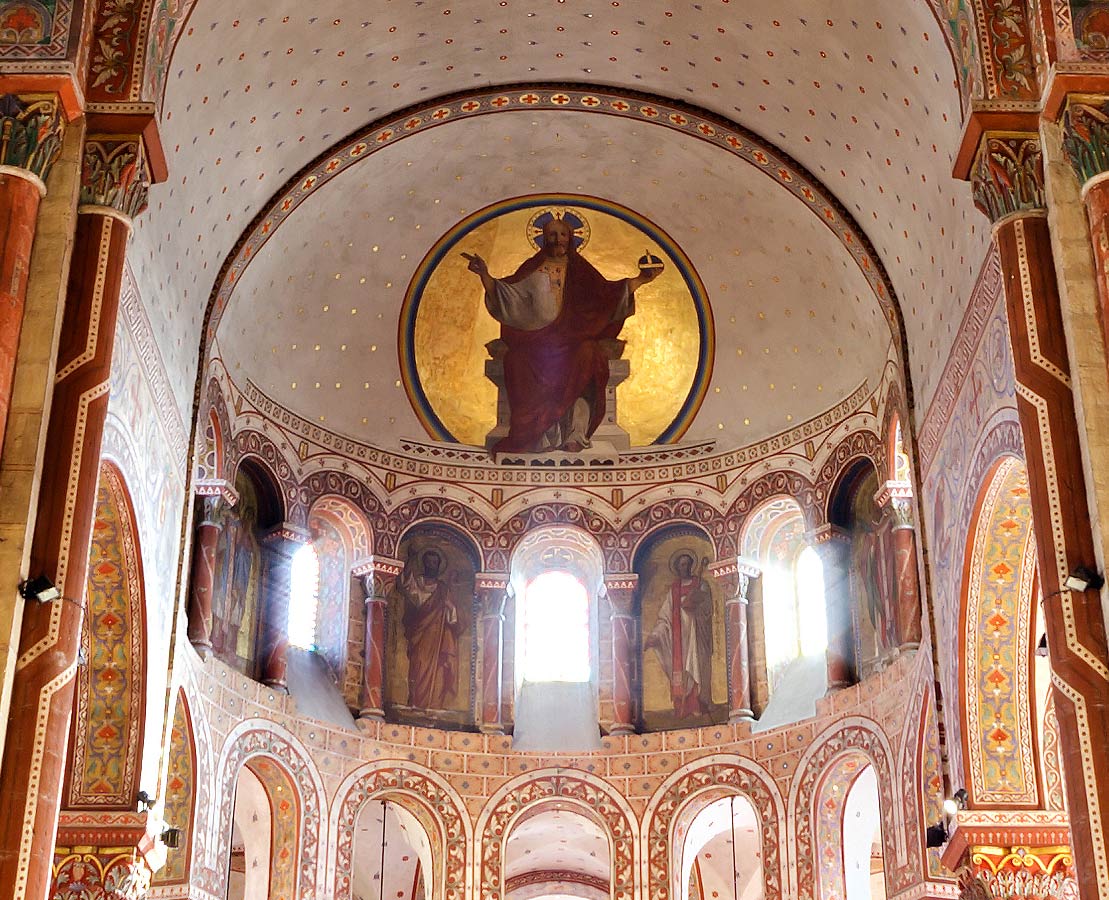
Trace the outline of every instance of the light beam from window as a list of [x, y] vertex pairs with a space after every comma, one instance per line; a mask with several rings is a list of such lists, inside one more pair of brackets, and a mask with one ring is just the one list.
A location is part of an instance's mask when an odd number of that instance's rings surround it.
[[291, 562], [290, 594], [288, 613], [288, 639], [291, 646], [309, 650], [315, 649], [317, 630], [319, 580], [319, 561], [315, 548], [310, 544], [306, 544], [296, 551]]

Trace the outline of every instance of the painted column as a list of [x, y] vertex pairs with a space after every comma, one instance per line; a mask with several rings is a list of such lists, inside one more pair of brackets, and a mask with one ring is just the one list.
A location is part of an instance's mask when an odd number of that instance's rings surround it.
[[893, 518], [892, 543], [894, 574], [893, 582], [896, 623], [899, 649], [903, 652], [919, 647], [922, 639], [922, 614], [917, 566], [916, 541], [912, 513], [912, 488], [908, 482], [890, 481], [881, 487], [875, 497], [875, 502], [880, 509], [887, 509]]
[[729, 722], [754, 721], [751, 677], [749, 625], [749, 593], [752, 583], [762, 574], [759, 567], [736, 560], [715, 563], [710, 569], [712, 576], [721, 582], [725, 599], [725, 633], [727, 656]]
[[8, 735], [0, 776], [0, 898], [39, 900], [47, 895], [51, 880], [51, 863], [66, 756], [101, 449], [124, 256], [133, 217], [145, 207], [149, 181], [143, 142], [140, 136], [88, 135], [83, 153], [80, 204], [59, 345], [38, 508], [32, 546], [30, 572], [50, 576], [65, 598], [49, 604], [25, 602], [19, 651], [13, 682]]
[[850, 581], [850, 535], [839, 526], [825, 525], [807, 534], [807, 539], [820, 558], [822, 565], [827, 623], [827, 669], [828, 691], [836, 691], [856, 683], [854, 637], [852, 623]]
[[60, 151], [65, 119], [58, 96], [54, 94], [7, 95], [0, 95], [0, 448], [4, 439], [26, 294], [31, 251], [35, 234], [40, 200], [46, 193], [45, 181]]
[[480, 650], [480, 714], [479, 727], [482, 732], [488, 734], [504, 734], [503, 707], [504, 637], [505, 609], [508, 597], [509, 580], [507, 575], [496, 573], [479, 573], [476, 577], [476, 587], [481, 611]]
[[612, 722], [609, 728], [609, 735], [623, 735], [635, 733], [635, 711], [633, 686], [635, 682], [636, 624], [633, 613], [635, 595], [638, 583], [638, 574], [622, 574], [605, 577], [605, 588], [611, 607], [610, 633], [612, 668]]
[[363, 672], [359, 715], [360, 719], [384, 720], [384, 702], [387, 598], [397, 578], [403, 570], [403, 563], [397, 560], [375, 556], [370, 566], [362, 573], [365, 598], [365, 628]]
[[218, 495], [197, 497], [196, 521], [190, 582], [188, 609], [188, 636], [190, 641], [204, 659], [212, 653], [211, 635], [212, 627], [212, 602], [215, 585], [215, 563], [218, 543], [222, 525], [217, 514], [221, 499]]
[[1066, 575], [1079, 566], [1096, 567], [1093, 538], [1055, 267], [1046, 215], [1041, 147], [1038, 133], [985, 133], [971, 173], [977, 206], [990, 216], [1001, 262], [1008, 321], [1017, 385], [1017, 406], [1025, 450], [1038, 564], [1070, 818], [1078, 825], [1071, 835], [1081, 896], [1086, 900], [1109, 894], [1109, 818], [1109, 775], [1104, 770], [1104, 746], [1109, 737], [1109, 656], [1099, 594], [1095, 591], [1077, 592], [1065, 588]]
[[288, 621], [292, 590], [292, 559], [298, 549], [311, 540], [311, 535], [304, 529], [286, 522], [270, 530], [262, 539], [261, 632], [258, 657], [260, 661], [259, 672], [261, 682], [272, 689], [287, 692]]

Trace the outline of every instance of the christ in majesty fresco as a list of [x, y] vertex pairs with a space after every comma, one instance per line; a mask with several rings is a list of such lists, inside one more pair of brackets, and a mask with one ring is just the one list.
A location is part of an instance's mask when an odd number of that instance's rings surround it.
[[543, 224], [541, 249], [506, 278], [493, 278], [483, 257], [464, 253], [469, 269], [481, 278], [488, 313], [501, 324], [501, 337], [505, 345], [504, 374], [509, 407], [509, 432], [493, 448], [493, 452], [539, 452], [558, 450], [575, 453], [590, 446], [590, 438], [605, 418], [609, 365], [601, 342], [618, 338], [626, 319], [634, 313], [634, 292], [660, 275], [663, 261], [649, 255], [639, 261], [639, 275], [609, 282], [576, 250], [571, 227], [564, 219], [552, 217]]

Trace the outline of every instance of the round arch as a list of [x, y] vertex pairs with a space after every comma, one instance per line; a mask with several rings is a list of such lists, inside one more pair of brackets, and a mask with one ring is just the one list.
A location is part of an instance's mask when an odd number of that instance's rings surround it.
[[674, 772], [656, 791], [648, 803], [644, 817], [642, 861], [644, 882], [651, 900], [678, 900], [685, 894], [678, 882], [681, 867], [675, 864], [674, 853], [680, 842], [674, 838], [683, 821], [687, 824], [709, 802], [723, 796], [738, 795], [748, 799], [761, 818], [763, 867], [765, 884], [765, 900], [778, 900], [786, 896], [788, 868], [781, 844], [786, 831], [786, 808], [780, 793], [772, 777], [757, 762], [729, 754], [716, 754], [692, 762]]
[[888, 739], [877, 723], [864, 717], [852, 716], [844, 719], [817, 736], [798, 764], [791, 787], [789, 801], [790, 821], [796, 824], [791, 832], [792, 856], [797, 862], [792, 876], [796, 879], [790, 890], [792, 894], [805, 900], [815, 900], [817, 888], [816, 861], [819, 857], [814, 819], [817, 814], [818, 787], [824, 784], [826, 774], [840, 757], [854, 753], [874, 767], [878, 782], [885, 857], [894, 866], [903, 867], [909, 857], [904, 825], [905, 812], [893, 799], [895, 773], [894, 762], [896, 758]]
[[612, 900], [631, 900], [638, 896], [637, 863], [638, 828], [636, 816], [627, 801], [606, 781], [583, 771], [557, 768], [530, 772], [510, 780], [494, 793], [480, 813], [475, 830], [478, 846], [476, 894], [488, 900], [504, 900], [504, 849], [513, 824], [533, 806], [555, 799], [587, 806], [604, 825], [610, 840], [612, 867]]
[[300, 808], [300, 817], [296, 884], [300, 900], [316, 900], [325, 896], [321, 891], [323, 860], [321, 853], [322, 817], [327, 802], [322, 779], [308, 751], [292, 733], [273, 721], [254, 718], [239, 723], [227, 736], [216, 767], [215, 786], [218, 805], [209, 823], [208, 846], [212, 848], [207, 861], [217, 886], [225, 886], [226, 875], [220, 869], [220, 861], [227, 858], [231, 839], [236, 779], [241, 768], [256, 757], [270, 758], [289, 775], [290, 788], [295, 792]]
[[1038, 807], [1040, 800], [1040, 781], [1032, 665], [1038, 584], [1035, 539], [1025, 463], [1014, 456], [1004, 454], [992, 464], [981, 481], [968, 527], [962, 572], [959, 621], [959, 682], [964, 704], [962, 740], [968, 790], [972, 803], [1014, 807]]
[[467, 851], [471, 844], [472, 828], [461, 797], [440, 775], [416, 763], [395, 761], [380, 761], [363, 766], [351, 773], [338, 788], [330, 817], [327, 883], [331, 891], [328, 896], [344, 898], [349, 896], [353, 866], [354, 829], [359, 813], [368, 802], [383, 800], [396, 803], [414, 816], [424, 828], [432, 844], [435, 869], [431, 874], [430, 897], [439, 900], [464, 900], [469, 895], [468, 886], [469, 860]]

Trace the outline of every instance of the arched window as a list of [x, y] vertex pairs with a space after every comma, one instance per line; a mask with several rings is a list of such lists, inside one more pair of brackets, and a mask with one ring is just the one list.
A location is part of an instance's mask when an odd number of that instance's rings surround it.
[[583, 751], [599, 748], [597, 685], [598, 655], [598, 610], [604, 578], [603, 559], [594, 539], [582, 530], [561, 526], [551, 526], [529, 533], [514, 550], [511, 566], [511, 589], [515, 622], [514, 680], [516, 685], [513, 742], [514, 749]]
[[799, 658], [822, 655], [827, 646], [827, 623], [822, 562], [816, 552], [806, 543], [804, 518], [796, 501], [783, 497], [768, 501], [748, 520], [742, 544], [744, 556], [756, 564], [761, 571], [761, 602], [764, 625], [763, 632], [768, 687], [771, 696], [791, 663]]
[[291, 646], [311, 650], [315, 649], [317, 639], [319, 576], [320, 570], [318, 557], [314, 545], [306, 544], [296, 551], [291, 562], [290, 594], [288, 616], [288, 639]]
[[589, 682], [591, 673], [589, 638], [589, 603], [587, 591], [579, 579], [568, 571], [549, 570], [540, 574], [529, 582], [517, 613], [519, 626], [519, 648], [518, 680], [530, 682]]

